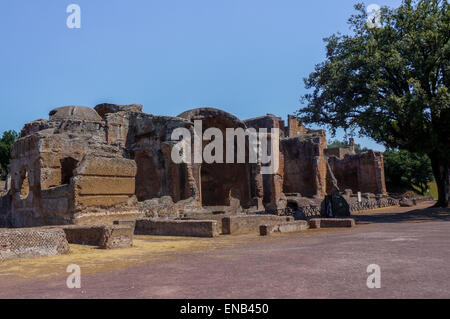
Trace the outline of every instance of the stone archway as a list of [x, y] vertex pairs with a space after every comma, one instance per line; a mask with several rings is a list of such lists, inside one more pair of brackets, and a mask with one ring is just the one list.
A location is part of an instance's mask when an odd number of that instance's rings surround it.
[[135, 161], [137, 165], [137, 172], [135, 180], [135, 190], [138, 201], [143, 201], [161, 196], [163, 190], [162, 187], [160, 171], [161, 171], [158, 166], [153, 153], [144, 151], [136, 151]]
[[[209, 108], [201, 108], [185, 112], [179, 116], [193, 121], [198, 120], [202, 120], [202, 135], [208, 128], [217, 128], [222, 132], [223, 138], [223, 163], [207, 163], [203, 161], [198, 170], [197, 183], [199, 187], [202, 206], [227, 206], [249, 208], [251, 205], [251, 165], [248, 160], [248, 142], [246, 142], [245, 157], [245, 163], [237, 163], [237, 152], [238, 150], [235, 139], [234, 155], [235, 163], [226, 163], [227, 154], [226, 151], [226, 129], [230, 128], [234, 129], [239, 128], [246, 129], [245, 124], [237, 118], [226, 112], [217, 109]], [[211, 142], [209, 141], [203, 141], [203, 149]]]

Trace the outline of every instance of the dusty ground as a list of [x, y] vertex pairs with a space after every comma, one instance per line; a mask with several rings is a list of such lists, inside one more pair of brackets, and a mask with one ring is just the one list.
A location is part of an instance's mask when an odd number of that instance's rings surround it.
[[[4, 262], [0, 264], [0, 298], [450, 298], [450, 211], [446, 209], [424, 209], [432, 204], [425, 203], [415, 208], [391, 208], [362, 213], [355, 216], [359, 226], [350, 230], [311, 230], [301, 233], [262, 237], [254, 235], [232, 237], [226, 236], [215, 239], [201, 239], [137, 236], [134, 248], [107, 251], [85, 246], [71, 245], [72, 251], [70, 255]], [[77, 264], [82, 268], [81, 289], [68, 289], [66, 285], [66, 267], [70, 264]], [[365, 270], [369, 264], [378, 264], [381, 268], [381, 289], [368, 289], [366, 285], [368, 274]]]

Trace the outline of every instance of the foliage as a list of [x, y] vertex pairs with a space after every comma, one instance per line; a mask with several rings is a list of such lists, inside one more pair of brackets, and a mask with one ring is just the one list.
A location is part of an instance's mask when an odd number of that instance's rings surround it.
[[430, 159], [425, 154], [417, 154], [402, 150], [398, 151], [392, 150], [384, 151], [384, 161], [386, 184], [388, 191], [392, 191], [394, 192], [400, 189], [409, 190], [419, 190], [422, 195], [426, 194], [429, 188], [429, 183], [433, 181], [433, 176]]
[[449, 3], [445, 0], [404, 0], [396, 10], [384, 6], [381, 10], [381, 27], [370, 28], [366, 23], [368, 17], [363, 4], [354, 5], [357, 12], [348, 20], [352, 31], [350, 35], [335, 34], [325, 39], [326, 45], [326, 60], [318, 65], [305, 81], [306, 88], [313, 91], [303, 96], [302, 100], [307, 105], [298, 111], [298, 116], [302, 117], [305, 123], [314, 123], [327, 126], [335, 133], [337, 128], [367, 136], [389, 148], [407, 150], [414, 153], [426, 153], [431, 160], [434, 174], [439, 192], [439, 205], [447, 207], [450, 190], [449, 181], [450, 137], [450, 93], [449, 89], [450, 49], [450, 20]]
[[15, 140], [19, 138], [19, 134], [16, 132], [12, 130], [8, 131], [5, 131], [0, 139], [0, 176], [3, 180], [5, 178], [8, 172], [9, 165], [11, 158], [11, 152], [12, 144], [13, 144]]

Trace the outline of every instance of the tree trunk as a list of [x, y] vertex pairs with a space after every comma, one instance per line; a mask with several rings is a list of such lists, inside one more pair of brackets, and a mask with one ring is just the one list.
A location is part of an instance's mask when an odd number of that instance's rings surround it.
[[438, 152], [434, 151], [428, 155], [431, 161], [433, 173], [437, 185], [438, 191], [438, 203], [435, 205], [438, 207], [449, 207], [450, 185], [450, 167], [449, 163], [450, 159], [447, 158]]

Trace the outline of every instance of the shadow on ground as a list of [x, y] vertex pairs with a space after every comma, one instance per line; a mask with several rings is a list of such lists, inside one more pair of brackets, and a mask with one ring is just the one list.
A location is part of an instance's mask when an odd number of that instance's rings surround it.
[[352, 216], [355, 220], [357, 224], [384, 223], [409, 222], [441, 221], [450, 221], [450, 208], [439, 208], [433, 207], [434, 203], [432, 202], [427, 202], [424, 207], [416, 208], [418, 209], [408, 210], [403, 208], [399, 208], [395, 211], [385, 212], [387, 213], [380, 212], [376, 212], [368, 214], [360, 215], [356, 215]]

